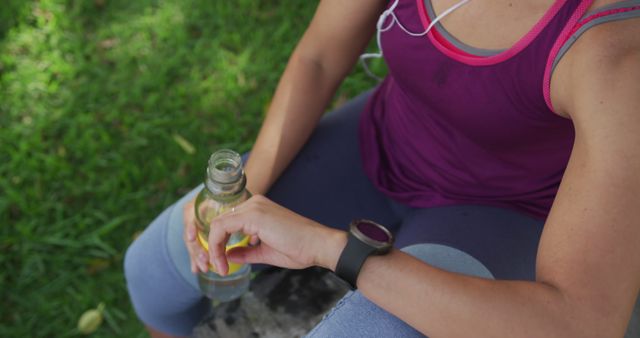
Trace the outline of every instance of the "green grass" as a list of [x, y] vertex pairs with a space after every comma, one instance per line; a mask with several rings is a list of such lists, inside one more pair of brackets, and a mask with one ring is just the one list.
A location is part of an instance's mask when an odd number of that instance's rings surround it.
[[[215, 150], [226, 146], [241, 151], [249, 150], [286, 60], [316, 8], [317, 1], [192, 0], [4, 0], [0, 12], [0, 266], [0, 337], [77, 337], [76, 322], [82, 313], [103, 301], [106, 305], [106, 321], [93, 336], [99, 337], [128, 337], [145, 336], [128, 301], [122, 271], [123, 254], [131, 241], [159, 212], [201, 181], [207, 157]], [[358, 67], [341, 88], [338, 102], [374, 85]], [[183, 137], [196, 151], [190, 154], [175, 140]]]

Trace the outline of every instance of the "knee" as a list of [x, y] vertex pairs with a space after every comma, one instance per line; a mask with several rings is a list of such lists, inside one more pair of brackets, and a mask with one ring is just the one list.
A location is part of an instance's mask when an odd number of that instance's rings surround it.
[[161, 271], [165, 262], [163, 251], [165, 244], [163, 240], [163, 230], [165, 217], [158, 217], [155, 221], [150, 224], [128, 247], [125, 254], [123, 263], [124, 275], [127, 288], [131, 301], [135, 307], [144, 302], [149, 293], [153, 280], [161, 277]]
[[172, 269], [173, 268], [160, 247], [161, 243], [155, 242], [150, 238], [141, 236], [130, 245], [126, 252], [123, 265], [126, 285], [130, 301], [138, 318], [148, 326], [165, 333], [183, 336], [188, 336], [205, 311], [197, 294], [193, 296], [188, 287]]
[[157, 286], [157, 282], [168, 278], [170, 269], [170, 262], [166, 249], [166, 242], [163, 237], [167, 235], [164, 230], [165, 224], [161, 223], [156, 220], [139, 236], [130, 244], [125, 253], [123, 265], [125, 280], [131, 299], [134, 304], [144, 298]]
[[493, 275], [484, 264], [469, 254], [453, 247], [440, 244], [425, 243], [412, 245], [402, 248], [403, 251], [435, 267], [451, 272], [464, 274], [483, 278], [494, 279]]
[[164, 256], [163, 251], [166, 244], [167, 227], [172, 206], [160, 214], [129, 246], [126, 251], [124, 258], [123, 266], [125, 278], [130, 294], [137, 287], [144, 287], [149, 284], [149, 274], [153, 274], [154, 266], [158, 269], [158, 265]]
[[149, 282], [149, 275], [146, 271], [145, 267], [149, 265], [150, 262], [146, 261], [144, 251], [139, 240], [134, 240], [130, 245], [126, 251], [123, 264], [124, 274], [127, 289], [130, 299], [134, 306], [134, 307], [139, 306], [140, 298], [143, 297], [144, 291]]
[[127, 249], [124, 258], [123, 266], [125, 281], [129, 284], [130, 282], [140, 278], [140, 274], [135, 273], [140, 271], [141, 262], [141, 258], [139, 254], [138, 255], [139, 250], [137, 248], [137, 240], [134, 240]]

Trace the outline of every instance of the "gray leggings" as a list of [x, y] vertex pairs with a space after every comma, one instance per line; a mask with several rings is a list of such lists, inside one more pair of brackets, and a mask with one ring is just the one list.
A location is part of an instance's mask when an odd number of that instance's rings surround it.
[[[358, 120], [369, 93], [365, 93], [324, 117], [309, 141], [269, 192], [268, 197], [285, 207], [328, 226], [345, 229], [352, 219], [367, 218], [386, 225], [395, 232], [397, 248], [418, 244], [406, 250], [418, 258], [451, 271], [501, 279], [533, 280], [535, 273], [535, 259], [543, 222], [510, 210], [486, 206], [464, 205], [419, 209], [411, 208], [393, 201], [377, 190], [363, 174], [357, 138]], [[171, 334], [188, 335], [208, 310], [208, 303], [199, 292], [195, 276], [189, 271], [189, 258], [182, 240], [182, 206], [197, 188], [157, 217], [128, 249], [125, 259], [125, 274], [130, 297], [137, 314], [147, 325]], [[339, 308], [366, 307], [389, 321], [372, 316], [365, 326], [374, 332], [389, 332], [398, 337], [420, 336], [417, 332], [370, 302], [356, 292], [348, 295], [340, 304], [312, 333], [318, 336], [351, 337], [368, 336], [361, 328], [352, 327], [353, 331], [343, 332], [338, 323], [353, 323], [349, 316], [354, 316], [353, 311], [340, 311]], [[359, 322], [364, 318], [351, 318]]]

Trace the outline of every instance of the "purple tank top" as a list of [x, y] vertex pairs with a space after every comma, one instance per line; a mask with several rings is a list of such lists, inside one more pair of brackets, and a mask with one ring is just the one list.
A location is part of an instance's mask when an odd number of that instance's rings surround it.
[[[414, 207], [428, 207], [461, 204], [489, 205], [516, 209], [538, 218], [546, 218], [556, 194], [570, 155], [574, 138], [573, 122], [555, 114], [545, 100], [543, 89], [551, 51], [569, 22], [582, 14], [591, 1], [558, 0], [530, 32], [511, 48], [489, 56], [479, 56], [466, 52], [445, 38], [435, 28], [423, 37], [411, 37], [396, 25], [382, 34], [381, 41], [389, 74], [375, 91], [363, 113], [360, 124], [360, 144], [364, 170], [376, 187], [395, 200]], [[424, 0], [400, 0], [394, 12], [398, 20], [410, 31], [423, 32], [430, 21]]]

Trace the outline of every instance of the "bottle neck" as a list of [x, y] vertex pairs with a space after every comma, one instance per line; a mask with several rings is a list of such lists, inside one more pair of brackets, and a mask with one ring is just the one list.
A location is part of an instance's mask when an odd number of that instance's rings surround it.
[[246, 184], [246, 178], [243, 169], [242, 159], [238, 153], [230, 150], [221, 150], [214, 153], [210, 158], [208, 163], [207, 174], [205, 181], [205, 185], [214, 198], [219, 199], [228, 199], [240, 194], [244, 191]]
[[205, 186], [208, 191], [212, 194], [214, 198], [219, 199], [232, 199], [236, 196], [241, 194], [244, 190], [246, 185], [246, 179], [243, 175], [241, 180], [234, 183], [224, 184], [211, 180], [208, 176], [205, 182]]

